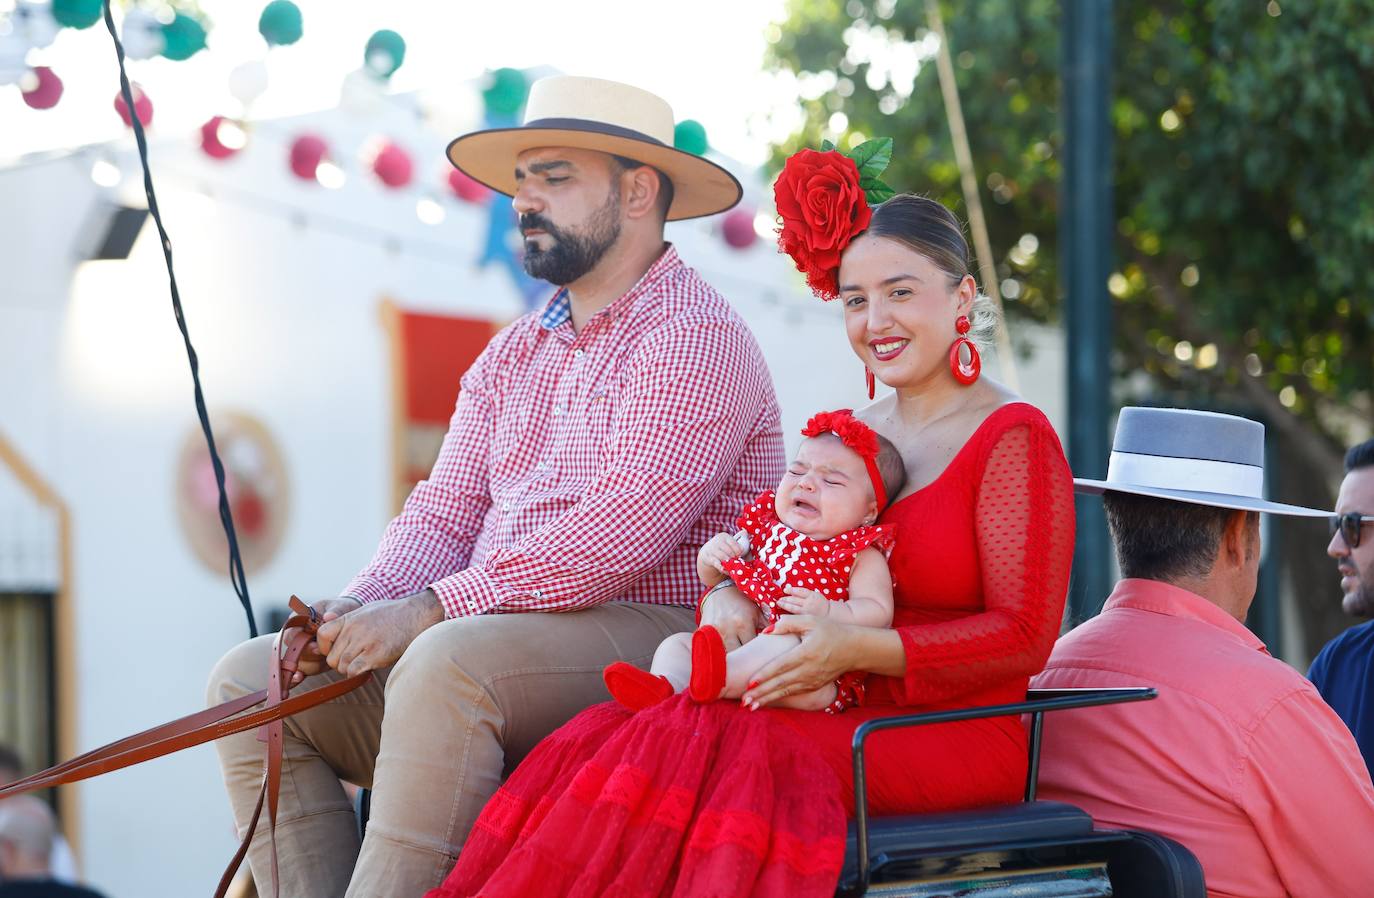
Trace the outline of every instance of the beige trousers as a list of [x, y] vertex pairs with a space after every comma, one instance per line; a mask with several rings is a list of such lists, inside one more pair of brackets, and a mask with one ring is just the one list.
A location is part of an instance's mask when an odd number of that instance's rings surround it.
[[[539, 740], [587, 706], [609, 699], [600, 674], [611, 661], [624, 660], [646, 668], [662, 639], [692, 627], [691, 609], [615, 602], [580, 612], [491, 615], [442, 622], [421, 634], [394, 665], [357, 690], [285, 720], [283, 773], [276, 832], [282, 895], [291, 898], [418, 896], [441, 882], [453, 865], [479, 810], [507, 775]], [[217, 741], [223, 773], [240, 834], [250, 818], [261, 782], [264, 746], [251, 731]], [[238, 645], [219, 662], [210, 679], [207, 702], [216, 704], [265, 687], [273, 637], [265, 636]], [[248, 857], [260, 894], [271, 894], [266, 820], [261, 821]], [[356, 819], [339, 779], [374, 789], [366, 839], [359, 845]], [[306, 681], [296, 691], [314, 687], [338, 674], [330, 670]]]

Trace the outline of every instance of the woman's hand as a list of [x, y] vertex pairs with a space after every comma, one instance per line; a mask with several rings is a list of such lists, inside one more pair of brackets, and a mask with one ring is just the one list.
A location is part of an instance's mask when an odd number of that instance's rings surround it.
[[720, 634], [727, 652], [748, 642], [756, 636], [763, 622], [758, 606], [732, 586], [718, 589], [707, 596], [701, 607], [701, 624], [713, 626]]
[[753, 710], [772, 704], [788, 696], [812, 691], [832, 683], [843, 674], [859, 668], [856, 658], [861, 657], [858, 646], [872, 629], [841, 624], [810, 615], [785, 615], [767, 631], [774, 635], [795, 635], [802, 639], [798, 646], [780, 656], [758, 671], [752, 683], [741, 699], [743, 705]]

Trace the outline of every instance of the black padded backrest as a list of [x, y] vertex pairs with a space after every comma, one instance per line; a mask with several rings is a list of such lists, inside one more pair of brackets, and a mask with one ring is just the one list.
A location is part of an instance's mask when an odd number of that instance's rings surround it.
[[1150, 832], [1131, 831], [1129, 840], [1113, 846], [1108, 863], [1108, 870], [1116, 898], [1207, 898], [1203, 871], [1198, 860], [1187, 848], [1172, 839]]
[[[1077, 806], [1051, 801], [993, 806], [972, 810], [877, 818], [870, 818], [870, 857], [885, 853], [922, 852], [934, 849], [956, 851], [960, 849], [1028, 841], [1070, 842], [1093, 833], [1093, 823], [1088, 814]], [[847, 838], [846, 856], [842, 881], [849, 881], [857, 871], [855, 826], [851, 821]]]

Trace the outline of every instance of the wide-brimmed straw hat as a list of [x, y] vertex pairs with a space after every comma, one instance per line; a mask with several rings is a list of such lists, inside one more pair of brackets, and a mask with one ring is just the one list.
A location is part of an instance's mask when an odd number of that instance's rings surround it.
[[674, 187], [674, 198], [666, 219], [672, 221], [701, 217], [725, 211], [738, 203], [743, 193], [739, 181], [724, 168], [706, 159], [673, 147], [675, 121], [670, 104], [650, 92], [618, 82], [575, 76], [552, 76], [535, 81], [529, 90], [523, 126], [483, 130], [459, 136], [447, 146], [449, 161], [469, 176], [508, 197], [516, 191], [514, 172], [516, 157], [526, 150], [545, 147], [572, 147], [619, 155], [653, 167], [668, 177]]
[[1187, 409], [1123, 407], [1117, 423], [1106, 480], [1075, 478], [1075, 492], [1097, 494], [1109, 491], [1149, 496], [1217, 507], [1295, 516], [1330, 517], [1331, 512], [1264, 500], [1264, 425], [1242, 417]]

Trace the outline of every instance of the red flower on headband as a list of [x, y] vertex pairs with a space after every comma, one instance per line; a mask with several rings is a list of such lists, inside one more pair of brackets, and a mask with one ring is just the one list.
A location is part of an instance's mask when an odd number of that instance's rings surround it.
[[878, 438], [876, 432], [866, 424], [855, 417], [850, 409], [841, 409], [833, 411], [819, 413], [810, 418], [802, 431], [802, 435], [809, 438], [826, 433], [832, 433], [839, 437], [845, 445], [866, 459], [875, 459], [879, 450]]
[[809, 438], [828, 433], [836, 435], [846, 447], [858, 454], [863, 460], [871, 483], [879, 512], [886, 507], [888, 499], [883, 481], [876, 462], [880, 447], [877, 433], [865, 423], [854, 417], [851, 409], [842, 409], [818, 413], [809, 420], [802, 431], [802, 435]]
[[782, 220], [778, 241], [780, 249], [791, 256], [812, 290], [825, 300], [838, 296], [837, 277], [841, 253], [855, 235], [867, 228], [872, 215], [862, 186], [859, 166], [851, 157], [834, 150], [820, 152], [804, 148], [788, 159], [774, 187], [776, 208]]

